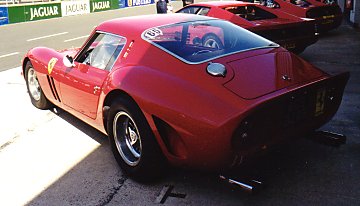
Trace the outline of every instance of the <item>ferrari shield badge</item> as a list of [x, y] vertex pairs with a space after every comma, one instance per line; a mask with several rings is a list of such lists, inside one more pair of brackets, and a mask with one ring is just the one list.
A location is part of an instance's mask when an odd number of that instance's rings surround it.
[[49, 61], [48, 66], [48, 74], [51, 74], [53, 69], [55, 65], [58, 60], [57, 58], [53, 58]]

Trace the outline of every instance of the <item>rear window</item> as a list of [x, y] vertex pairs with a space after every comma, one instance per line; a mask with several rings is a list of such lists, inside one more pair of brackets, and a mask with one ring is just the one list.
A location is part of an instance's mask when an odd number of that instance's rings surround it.
[[309, 7], [311, 4], [311, 3], [305, 0], [290, 0], [290, 4], [291, 3], [297, 6], [307, 8], [305, 7]]
[[241, 17], [246, 19], [250, 21], [259, 20], [270, 19], [277, 18], [277, 16], [276, 15], [262, 9], [255, 6], [235, 6], [233, 7], [229, 7], [225, 8], [225, 10], [230, 12]]
[[210, 9], [211, 8], [206, 7], [194, 6], [189, 6], [187, 7], [186, 7], [176, 12], [177, 13], [182, 13], [193, 14], [202, 15], [206, 16], [208, 13]]
[[195, 64], [200, 63], [224, 56], [243, 51], [273, 47], [278, 47], [278, 45], [270, 41], [251, 32], [226, 21], [220, 20], [205, 20], [203, 21], [198, 21], [186, 22], [156, 27], [145, 30], [142, 34], [142, 38], [147, 41], [183, 61], [190, 64]]

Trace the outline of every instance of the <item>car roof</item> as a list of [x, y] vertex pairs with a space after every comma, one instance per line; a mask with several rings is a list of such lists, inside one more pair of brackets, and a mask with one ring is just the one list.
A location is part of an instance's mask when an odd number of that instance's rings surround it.
[[246, 2], [238, 1], [213, 1], [209, 2], [203, 2], [195, 3], [188, 6], [214, 6], [219, 7], [236, 6], [241, 6], [254, 5], [258, 5], [258, 4]]
[[107, 32], [119, 35], [129, 36], [133, 36], [138, 35], [139, 37], [141, 33], [147, 29], [164, 25], [173, 24], [183, 22], [187, 22], [205, 20], [212, 20], [216, 18], [214, 18], [205, 16], [188, 14], [154, 14], [152, 15], [146, 15], [127, 17], [114, 19], [106, 21], [97, 26], [96, 30]]

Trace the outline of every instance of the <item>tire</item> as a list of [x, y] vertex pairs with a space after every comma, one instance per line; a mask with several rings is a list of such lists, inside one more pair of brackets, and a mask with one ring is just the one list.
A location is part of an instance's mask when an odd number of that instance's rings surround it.
[[44, 110], [47, 109], [51, 108], [52, 106], [51, 102], [46, 98], [40, 85], [37, 77], [36, 72], [32, 65], [30, 61], [29, 60], [26, 64], [24, 72], [25, 79], [28, 92], [32, 103], [36, 108]]
[[208, 47], [218, 49], [222, 49], [224, 48], [223, 44], [219, 38], [219, 37], [212, 33], [208, 33], [210, 34], [206, 34], [202, 39], [202, 43], [204, 47]]
[[165, 159], [145, 118], [141, 111], [134, 102], [126, 99], [119, 99], [112, 104], [109, 111], [107, 125], [110, 143], [113, 154], [117, 162], [124, 172], [128, 175], [139, 181], [148, 181], [159, 177], [163, 174], [165, 167]]

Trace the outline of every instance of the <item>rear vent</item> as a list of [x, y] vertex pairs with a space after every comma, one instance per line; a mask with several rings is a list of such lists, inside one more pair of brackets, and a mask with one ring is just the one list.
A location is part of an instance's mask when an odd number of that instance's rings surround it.
[[185, 145], [177, 131], [171, 126], [167, 123], [159, 118], [153, 115], [153, 119], [160, 135], [163, 141], [167, 148], [168, 152], [175, 156], [179, 158], [186, 158], [187, 154], [187, 151]]

